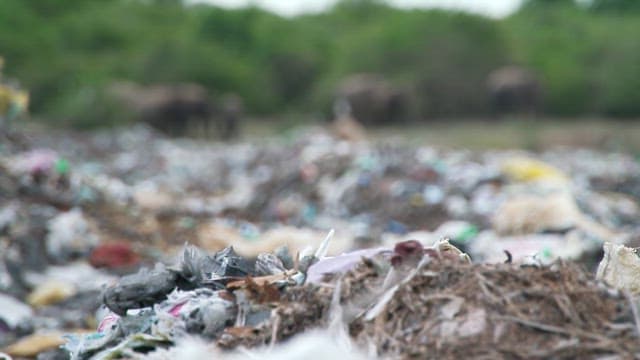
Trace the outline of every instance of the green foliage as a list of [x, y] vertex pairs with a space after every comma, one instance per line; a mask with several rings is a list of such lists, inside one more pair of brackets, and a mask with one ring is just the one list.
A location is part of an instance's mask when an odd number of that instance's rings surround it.
[[633, 11], [637, 12], [640, 11], [640, 3], [636, 0], [592, 0], [589, 5], [590, 8], [595, 11], [608, 12], [624, 12]]
[[233, 10], [204, 5], [186, 5], [179, 0], [1, 0], [0, 4], [0, 54], [6, 58], [5, 72], [11, 77], [20, 79], [32, 94], [32, 112], [49, 119], [61, 119], [67, 123], [85, 126], [123, 121], [128, 117], [106, 100], [103, 93], [111, 82], [126, 79], [145, 84], [184, 81], [201, 83], [215, 94], [236, 93], [243, 97], [249, 112], [260, 114], [283, 112], [316, 112], [326, 107], [338, 82], [349, 74], [367, 72], [380, 73], [411, 95], [414, 101], [413, 114], [421, 118], [481, 114], [488, 112], [485, 79], [490, 70], [513, 62], [532, 68], [543, 80], [546, 112], [557, 115], [576, 115], [589, 113], [635, 117], [640, 111], [640, 8], [637, 0], [593, 0], [581, 6], [570, 0], [528, 0], [520, 11], [503, 21], [455, 12], [395, 9], [380, 0], [342, 0], [326, 13], [284, 18], [254, 7]]
[[504, 21], [505, 33], [509, 35], [512, 54], [517, 61], [536, 70], [542, 78], [545, 91], [546, 111], [552, 114], [566, 115], [599, 114], [618, 116], [637, 116], [640, 112], [640, 46], [635, 35], [640, 33], [640, 13], [628, 13], [623, 16], [593, 11], [598, 4], [611, 3], [615, 1], [593, 1], [590, 7], [580, 7], [569, 1], [537, 0], [529, 3], [517, 13]]
[[[334, 60], [317, 92], [317, 97], [328, 97], [341, 79], [350, 74], [366, 72], [382, 74], [411, 95], [414, 106], [412, 113], [421, 118], [475, 114], [486, 112], [486, 98], [484, 80], [488, 72], [504, 63], [507, 55], [505, 43], [497, 24], [492, 20], [468, 14], [439, 11], [407, 11], [390, 8], [378, 2], [366, 1], [351, 1], [341, 3], [331, 12], [321, 16], [316, 20], [331, 24], [335, 32]], [[361, 18], [357, 22], [351, 16]]]

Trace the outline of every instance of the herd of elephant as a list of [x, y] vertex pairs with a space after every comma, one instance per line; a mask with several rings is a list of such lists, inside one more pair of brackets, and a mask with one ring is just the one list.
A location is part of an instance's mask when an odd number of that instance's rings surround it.
[[[336, 104], [348, 104], [351, 117], [366, 125], [377, 125], [394, 123], [404, 120], [410, 120], [417, 116], [411, 111], [413, 102], [419, 101], [408, 91], [393, 85], [382, 77], [371, 74], [359, 74], [348, 77], [344, 80], [336, 91]], [[504, 66], [489, 73], [485, 81], [485, 88], [488, 110], [495, 116], [514, 114], [531, 117], [536, 115], [541, 109], [541, 84], [537, 77], [531, 70], [517, 66]]]
[[129, 82], [118, 82], [112, 84], [107, 90], [110, 97], [132, 113], [136, 119], [146, 123], [170, 136], [181, 136], [192, 135], [196, 133], [208, 135], [214, 126], [217, 133], [222, 139], [231, 139], [239, 135], [239, 124], [243, 111], [242, 99], [236, 95], [225, 95], [215, 100], [203, 86], [191, 83], [169, 84], [160, 84], [144, 86]]
[[[143, 86], [127, 82], [113, 83], [109, 90], [110, 94], [126, 108], [132, 111], [138, 119], [171, 136], [185, 136], [194, 132], [207, 134], [214, 129], [220, 138], [229, 139], [239, 136], [239, 124], [243, 115], [243, 101], [238, 95], [227, 95], [214, 99], [203, 86], [189, 83]], [[388, 124], [407, 119], [411, 100], [406, 91], [396, 87], [379, 75], [371, 74], [355, 74], [344, 79], [334, 93], [335, 102], [334, 109], [341, 108], [340, 112], [348, 111], [349, 115], [365, 125], [373, 125]], [[486, 86], [487, 98], [493, 113], [499, 115], [515, 113], [533, 116], [540, 110], [541, 86], [536, 76], [528, 69], [516, 66], [507, 66], [495, 70], [486, 77]]]

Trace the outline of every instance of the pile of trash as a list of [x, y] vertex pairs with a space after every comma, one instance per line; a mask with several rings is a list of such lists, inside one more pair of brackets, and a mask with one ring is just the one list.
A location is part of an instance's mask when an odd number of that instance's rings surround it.
[[[44, 137], [33, 136], [30, 150], [6, 154], [0, 161], [13, 174], [31, 174], [37, 184], [42, 173], [53, 174], [46, 186], [51, 190], [69, 187], [65, 195], [41, 190], [59, 208], [79, 207], [114, 237], [134, 238], [151, 242], [159, 236], [163, 242], [175, 245], [175, 251], [186, 241], [214, 251], [231, 244], [243, 255], [253, 256], [281, 245], [272, 239], [269, 246], [256, 250], [257, 238], [278, 238], [283, 227], [295, 238], [301, 228], [325, 232], [334, 227], [345, 244], [336, 251], [394, 241], [412, 232], [430, 233], [431, 239], [436, 239], [445, 233], [455, 241], [478, 243], [469, 252], [477, 258], [494, 259], [501, 257], [501, 252], [485, 252], [487, 242], [505, 241], [516, 258], [521, 256], [511, 244], [533, 234], [531, 241], [546, 244], [537, 250], [552, 259], [557, 255], [578, 258], [601, 245], [603, 240], [618, 239], [622, 242], [637, 239], [640, 190], [640, 163], [631, 155], [590, 150], [552, 150], [538, 154], [516, 151], [490, 151], [444, 150], [389, 141], [376, 143], [343, 141], [317, 129], [290, 135], [291, 139], [264, 140], [260, 143], [211, 144], [200, 141], [167, 139], [143, 126], [118, 131], [76, 135], [65, 132]], [[564, 242], [570, 238], [567, 252], [554, 254], [552, 248]]]
[[[302, 257], [292, 265], [292, 258], [285, 249], [275, 254], [261, 254], [253, 265], [228, 248], [210, 256], [193, 247], [185, 248], [180, 264], [172, 268], [161, 266], [124, 277], [103, 292], [103, 301], [108, 309], [95, 333], [67, 336], [65, 347], [73, 359], [155, 358], [168, 359], [186, 355], [204, 358], [214, 353], [223, 358], [290, 357], [303, 356], [315, 359], [328, 355], [343, 355], [350, 359], [371, 358], [456, 358], [464, 357], [572, 358], [589, 356], [631, 358], [640, 356], [637, 301], [629, 291], [610, 288], [576, 265], [559, 261], [549, 266], [537, 264], [488, 264], [472, 264], [469, 257], [445, 240], [427, 247], [416, 241], [400, 242], [393, 249], [379, 248], [331, 257], [324, 256], [331, 233], [315, 254]], [[290, 339], [303, 334], [307, 337], [299, 340], [297, 353], [292, 353]], [[323, 345], [330, 346], [321, 355], [315, 352]]]
[[[592, 275], [609, 246], [630, 249], [640, 243], [640, 161], [629, 154], [580, 149], [556, 149], [543, 152], [446, 150], [391, 141], [344, 141], [318, 128], [276, 139], [230, 144], [166, 138], [144, 127], [89, 133], [27, 131], [0, 146], [0, 351], [12, 356], [48, 359], [101, 358], [170, 354], [187, 344], [234, 356], [242, 349], [268, 347], [271, 354], [279, 352], [277, 343], [319, 327], [320, 348], [353, 349], [363, 356], [424, 357], [427, 348], [442, 356], [482, 355], [484, 350], [522, 357], [581, 356], [580, 346], [607, 354], [635, 353], [628, 336], [636, 336], [629, 298], [597, 284]], [[598, 276], [611, 285], [634, 292], [626, 266], [604, 266]], [[397, 244], [419, 244], [431, 261], [412, 261], [412, 267], [398, 265]], [[545, 332], [541, 342], [557, 350], [543, 354], [541, 348], [517, 348], [502, 333], [535, 340], [527, 331]], [[430, 330], [412, 330], [399, 307], [425, 310], [419, 324], [429, 324]], [[527, 292], [541, 284], [561, 295]], [[326, 344], [325, 335], [338, 332], [344, 342]], [[631, 249], [614, 263], [634, 263]], [[591, 335], [614, 337], [616, 342], [602, 343]], [[481, 327], [482, 337], [459, 335]], [[593, 309], [584, 313], [587, 299], [596, 301]], [[580, 262], [587, 271], [557, 259]], [[405, 272], [389, 281], [398, 266]], [[414, 340], [404, 343], [397, 331]], [[323, 241], [332, 228], [332, 241]], [[430, 275], [444, 273], [445, 280]]]
[[481, 265], [460, 265], [435, 262], [418, 270], [415, 275], [406, 278], [390, 297], [385, 294], [383, 307], [378, 304], [361, 319], [352, 324], [353, 334], [361, 343], [375, 344], [378, 355], [391, 358], [568, 358], [604, 358], [608, 355], [634, 359], [640, 355], [639, 332], [634, 318], [636, 301], [596, 283], [591, 276], [575, 265], [561, 262], [549, 267], [509, 264]]

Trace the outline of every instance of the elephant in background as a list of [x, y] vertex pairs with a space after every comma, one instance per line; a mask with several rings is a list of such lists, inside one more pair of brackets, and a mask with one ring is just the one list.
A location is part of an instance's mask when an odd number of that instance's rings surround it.
[[237, 136], [239, 131], [238, 123], [242, 112], [242, 102], [238, 96], [228, 96], [223, 98], [220, 104], [216, 103], [205, 88], [197, 84], [188, 83], [168, 84], [158, 84], [147, 86], [143, 86], [130, 82], [118, 82], [111, 85], [108, 90], [109, 96], [125, 107], [134, 117], [171, 136], [184, 136], [195, 130], [200, 134], [209, 135], [212, 121], [218, 125], [218, 133], [224, 140]]
[[408, 103], [406, 94], [399, 89], [395, 87], [379, 75], [373, 74], [354, 74], [344, 79], [339, 86], [335, 94], [335, 102], [342, 104], [341, 106], [347, 108], [351, 116], [361, 123], [367, 125], [374, 125], [387, 124], [404, 120], [406, 116]]
[[238, 137], [241, 129], [239, 128], [241, 119], [244, 113], [244, 104], [242, 98], [234, 94], [227, 94], [222, 97], [220, 103], [220, 111], [219, 118], [217, 122], [218, 126], [218, 131], [221, 138], [226, 140]]
[[530, 116], [534, 116], [540, 111], [542, 90], [541, 85], [537, 77], [531, 70], [517, 66], [505, 66], [492, 71], [487, 78], [486, 84], [493, 112], [500, 115], [509, 114], [525, 114]]

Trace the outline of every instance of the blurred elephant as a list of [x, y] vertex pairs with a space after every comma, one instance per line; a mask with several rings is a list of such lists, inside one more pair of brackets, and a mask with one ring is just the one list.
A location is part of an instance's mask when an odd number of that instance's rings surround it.
[[218, 122], [217, 121], [219, 133], [222, 139], [227, 139], [238, 138], [240, 131], [240, 122], [244, 112], [244, 107], [242, 98], [234, 94], [228, 94], [223, 96], [220, 102], [220, 118]]
[[386, 124], [404, 120], [406, 118], [408, 102], [406, 94], [392, 85], [379, 75], [373, 74], [356, 74], [348, 77], [340, 84], [335, 94], [336, 102], [348, 105], [348, 110], [351, 116], [363, 124], [372, 125]]
[[525, 114], [533, 116], [540, 110], [541, 102], [541, 86], [539, 80], [531, 70], [517, 66], [506, 66], [492, 71], [487, 78], [486, 84], [489, 95], [492, 108], [495, 113], [500, 114], [516, 113]]
[[211, 122], [218, 122], [218, 131], [221, 137], [227, 139], [238, 135], [238, 124], [241, 111], [241, 102], [237, 96], [231, 100], [224, 99], [218, 106], [205, 88], [199, 85], [190, 83], [168, 84], [159, 84], [148, 86], [143, 86], [129, 82], [118, 82], [111, 85], [108, 90], [110, 96], [126, 107], [138, 119], [171, 136], [186, 136], [190, 130], [196, 130], [201, 134], [209, 135]]

